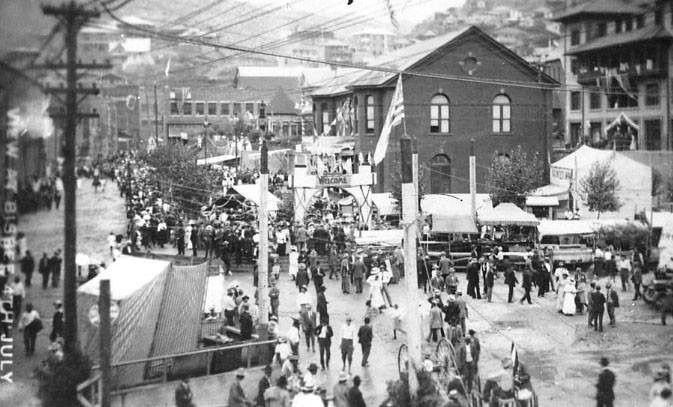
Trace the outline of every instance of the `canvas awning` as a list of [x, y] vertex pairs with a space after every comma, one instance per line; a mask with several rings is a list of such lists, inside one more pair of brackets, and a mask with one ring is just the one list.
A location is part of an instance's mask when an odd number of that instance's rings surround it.
[[538, 188], [531, 193], [530, 192], [530, 196], [547, 197], [555, 197], [558, 201], [569, 200], [569, 194], [568, 187], [560, 185], [553, 184], [549, 184]]
[[140, 290], [161, 274], [170, 268], [171, 263], [167, 261], [162, 261], [130, 256], [120, 256], [117, 260], [113, 262], [101, 273], [78, 288], [77, 292], [83, 294], [98, 296], [100, 280], [105, 279], [110, 280], [110, 286], [111, 298], [114, 300], [122, 300], [129, 297], [137, 291]]
[[197, 165], [212, 164], [218, 164], [224, 162], [231, 161], [236, 159], [236, 155], [221, 155], [219, 156], [210, 157], [203, 159], [197, 159]]
[[439, 215], [433, 215], [432, 220], [432, 231], [442, 233], [462, 233], [477, 234], [478, 232], [472, 216], [468, 215], [459, 216], [445, 215], [437, 214]]
[[[241, 195], [242, 197], [258, 206], [259, 206], [260, 202], [260, 189], [259, 185], [255, 184], [243, 184], [237, 185], [231, 187], [234, 191]], [[269, 211], [277, 211], [281, 203], [279, 199], [274, 195], [271, 192], [267, 191], [267, 203]]]
[[559, 201], [557, 197], [551, 196], [528, 196], [526, 199], [526, 206], [531, 207], [542, 207], [559, 206]]
[[343, 198], [338, 201], [338, 204], [341, 206], [349, 206], [353, 204], [354, 199], [352, 196], [348, 196], [344, 198]]
[[393, 197], [391, 193], [372, 193], [372, 200], [373, 204], [377, 207], [379, 216], [383, 216], [399, 214], [399, 211], [397, 205], [397, 200]]
[[360, 246], [372, 245], [391, 246], [399, 246], [403, 240], [404, 234], [403, 230], [399, 229], [390, 229], [388, 230], [376, 230], [362, 231], [360, 236], [356, 237], [355, 240], [356, 244]]
[[533, 214], [524, 211], [512, 203], [502, 203], [490, 210], [484, 210], [478, 211], [478, 223], [482, 225], [492, 226], [507, 225], [530, 226], [536, 226], [540, 223]]
[[594, 233], [594, 229], [592, 225], [591, 221], [579, 220], [541, 220], [537, 228], [540, 236], [551, 236], [574, 235], [590, 235]]

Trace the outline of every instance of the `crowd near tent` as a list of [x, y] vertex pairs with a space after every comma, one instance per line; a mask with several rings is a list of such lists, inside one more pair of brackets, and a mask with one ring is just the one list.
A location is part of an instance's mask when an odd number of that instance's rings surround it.
[[619, 210], [613, 213], [600, 214], [602, 218], [624, 218], [633, 219], [635, 214], [643, 211], [650, 212], [652, 205], [651, 187], [652, 183], [652, 172], [651, 167], [640, 163], [616, 151], [595, 149], [587, 146], [582, 146], [574, 152], [551, 165], [551, 184], [566, 188], [570, 192], [570, 197], [577, 200], [582, 218], [596, 218], [596, 214], [590, 213], [586, 204], [586, 196], [581, 187], [581, 180], [589, 174], [594, 163], [609, 163], [616, 174], [620, 187], [616, 194], [618, 199], [622, 204]]
[[[205, 291], [206, 266], [175, 267], [170, 262], [127, 256], [121, 256], [99, 275], [78, 288], [78, 313], [79, 341], [85, 354], [91, 358], [94, 364], [99, 364], [99, 319], [98, 308], [100, 280], [110, 280], [112, 319], [112, 364], [178, 352], [194, 351], [198, 345], [201, 309]], [[145, 376], [147, 365], [133, 364], [114, 370], [112, 380], [115, 387], [131, 386], [141, 382]]]

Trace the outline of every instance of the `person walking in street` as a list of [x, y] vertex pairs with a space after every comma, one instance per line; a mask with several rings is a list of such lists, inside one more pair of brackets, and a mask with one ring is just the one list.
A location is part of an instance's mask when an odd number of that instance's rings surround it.
[[279, 299], [280, 291], [277, 285], [276, 280], [271, 280], [270, 283], [269, 296], [270, 300], [271, 314], [278, 317]]
[[27, 288], [31, 287], [32, 283], [32, 276], [34, 272], [35, 265], [35, 261], [30, 251], [27, 249], [25, 256], [21, 260], [21, 271], [25, 277], [25, 287]]
[[348, 254], [344, 253], [340, 265], [341, 286], [342, 293], [346, 294], [350, 294], [351, 280], [351, 271], [350, 265], [349, 258]]
[[189, 385], [189, 380], [187, 377], [183, 377], [175, 390], [175, 403], [176, 407], [195, 407], [192, 401], [193, 395], [191, 389]]
[[[26, 294], [24, 285], [21, 281], [21, 279], [18, 275], [14, 277], [14, 281], [12, 285], [12, 310], [15, 315], [20, 315], [22, 311], [22, 305]], [[15, 319], [14, 323], [17, 324], [19, 320]]]
[[447, 276], [445, 280], [445, 286], [448, 294], [451, 295], [455, 295], [456, 292], [458, 287], [459, 281], [456, 275], [455, 274], [455, 270], [451, 267]]
[[348, 407], [367, 407], [362, 394], [360, 390], [361, 378], [356, 375], [353, 379], [353, 386], [349, 389], [348, 394]]
[[62, 261], [61, 255], [61, 251], [59, 248], [54, 254], [50, 260], [50, 265], [52, 280], [52, 288], [58, 288], [60, 280]]
[[247, 398], [243, 387], [242, 382], [245, 378], [246, 374], [245, 369], [241, 367], [236, 372], [236, 378], [230, 387], [228, 403], [228, 407], [249, 407], [254, 406], [254, 403]]
[[495, 276], [494, 271], [492, 266], [488, 266], [486, 270], [484, 281], [484, 286], [485, 294], [484, 294], [488, 302], [492, 302], [492, 298], [494, 283]]
[[642, 283], [642, 268], [639, 262], [636, 262], [633, 267], [633, 272], [631, 278], [632, 283], [633, 281], [634, 290], [634, 294], [633, 301], [637, 301], [641, 296], [640, 287]]
[[628, 290], [629, 283], [629, 279], [631, 274], [632, 267], [630, 259], [626, 256], [622, 255], [618, 255], [617, 258], [616, 264], [620, 278], [622, 287], [622, 291], [624, 292]]
[[472, 298], [481, 299], [479, 284], [479, 277], [480, 267], [479, 263], [476, 258], [472, 257], [467, 267], [466, 275], [467, 281], [467, 295], [471, 296]]
[[49, 338], [52, 343], [57, 341], [57, 339], [63, 337], [64, 329], [64, 315], [62, 307], [62, 302], [59, 300], [55, 300], [54, 305], [55, 310], [52, 319], [52, 331], [49, 336]]
[[38, 332], [42, 330], [43, 325], [38, 312], [33, 307], [32, 303], [28, 302], [22, 315], [18, 327], [19, 331], [23, 331], [26, 356], [31, 356], [34, 354], [35, 350], [36, 339]]
[[597, 391], [596, 395], [597, 407], [613, 407], [615, 398], [614, 391], [614, 387], [616, 380], [615, 374], [608, 368], [609, 362], [605, 356], [600, 359], [600, 364], [602, 368], [601, 372], [599, 373], [598, 382], [596, 385]]
[[306, 304], [304, 310], [300, 313], [301, 321], [307, 348], [307, 352], [310, 351], [315, 352], [315, 333], [317, 318], [315, 311], [312, 310], [311, 304]]
[[476, 332], [471, 328], [468, 332], [470, 340], [470, 348], [473, 361], [474, 374], [477, 375], [478, 371], [478, 364], [480, 357], [481, 349], [479, 340], [476, 336]]
[[47, 290], [49, 283], [51, 271], [49, 258], [46, 252], [45, 252], [39, 262], [38, 267], [38, 271], [42, 276], [42, 288]]
[[352, 323], [352, 319], [350, 316], [346, 316], [346, 322], [342, 325], [340, 330], [341, 338], [341, 342], [340, 346], [342, 362], [342, 371], [346, 371], [346, 362], [348, 362], [348, 375], [351, 371], [352, 360], [354, 347], [353, 343], [356, 335], [355, 327]]
[[333, 388], [333, 401], [334, 407], [349, 407], [348, 396], [349, 387], [347, 383], [348, 377], [347, 373], [343, 372], [339, 372], [338, 381]]
[[595, 290], [591, 295], [592, 322], [595, 331], [603, 332], [603, 318], [606, 300], [605, 296], [601, 293], [601, 289], [599, 285], [596, 285]]
[[588, 327], [593, 327], [593, 315], [592, 300], [592, 294], [595, 292], [596, 282], [592, 280], [589, 286], [589, 290], [586, 294], [587, 300], [587, 315]]
[[443, 318], [441, 309], [439, 303], [438, 299], [433, 299], [432, 302], [430, 312], [430, 319], [429, 323], [430, 327], [430, 332], [433, 342], [439, 342], [439, 334], [441, 334], [441, 338], [445, 338], [445, 333], [443, 327]]
[[296, 286], [300, 289], [303, 287], [307, 287], [310, 281], [310, 279], [306, 265], [304, 263], [300, 263], [298, 268], [299, 268], [297, 273], [296, 275], [295, 282]]
[[353, 277], [355, 286], [356, 294], [363, 292], [363, 281], [364, 277], [367, 272], [367, 270], [362, 256], [358, 257], [358, 258], [353, 266]]
[[456, 291], [456, 302], [460, 308], [460, 312], [459, 316], [460, 320], [460, 324], [463, 335], [466, 331], [466, 321], [469, 317], [468, 308], [466, 303], [462, 295], [462, 291]]
[[615, 309], [619, 307], [619, 296], [616, 290], [612, 286], [612, 284], [608, 282], [606, 285], [606, 307], [610, 322], [609, 323], [610, 326], [615, 327], [616, 325], [615, 313]]
[[518, 282], [514, 271], [511, 265], [508, 264], [506, 267], [504, 277], [504, 281], [508, 288], [508, 303], [512, 303], [513, 299], [514, 288]]
[[529, 303], [527, 304], [532, 304], [532, 301], [530, 295], [531, 290], [532, 286], [532, 276], [529, 267], [525, 267], [522, 273], [522, 287], [524, 290], [524, 296], [519, 301], [522, 305], [525, 299]]
[[290, 253], [288, 256], [288, 273], [292, 281], [294, 281], [298, 272], [299, 262], [299, 254], [296, 247], [292, 245]]
[[370, 320], [367, 316], [364, 320], [364, 324], [359, 328], [358, 332], [358, 336], [359, 342], [361, 346], [362, 352], [362, 361], [361, 366], [364, 367], [368, 366], [368, 358], [371, 350], [371, 346], [373, 338], [373, 332], [372, 328], [370, 324]]
[[326, 286], [321, 286], [318, 291], [317, 298], [317, 305], [316, 310], [318, 314], [319, 318], [319, 322], [323, 322], [328, 323], [329, 321], [329, 316], [327, 304], [328, 304], [325, 293], [326, 291]]
[[315, 334], [318, 339], [319, 350], [320, 356], [320, 362], [322, 370], [329, 369], [329, 365], [331, 356], [331, 339], [333, 336], [333, 330], [327, 321], [321, 319], [320, 324], [316, 329]]

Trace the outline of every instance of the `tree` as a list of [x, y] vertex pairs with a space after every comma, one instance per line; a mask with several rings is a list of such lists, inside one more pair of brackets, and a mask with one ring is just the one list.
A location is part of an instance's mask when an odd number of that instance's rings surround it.
[[602, 212], [617, 211], [622, 205], [619, 201], [616, 195], [620, 188], [620, 184], [616, 173], [612, 168], [609, 162], [603, 163], [595, 162], [586, 176], [580, 180], [581, 191], [586, 195], [586, 203], [590, 212], [597, 212], [598, 218]]
[[538, 153], [528, 154], [520, 145], [504, 154], [496, 152], [492, 155], [491, 163], [487, 177], [487, 184], [489, 193], [494, 206], [504, 202], [508, 202], [513, 203], [520, 207], [525, 206], [526, 195], [541, 185], [545, 174], [543, 161], [540, 158]]

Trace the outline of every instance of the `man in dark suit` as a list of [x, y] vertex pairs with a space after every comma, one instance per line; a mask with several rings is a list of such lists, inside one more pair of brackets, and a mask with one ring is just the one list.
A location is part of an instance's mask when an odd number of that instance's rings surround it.
[[605, 306], [606, 299], [604, 295], [600, 292], [601, 289], [599, 285], [596, 285], [595, 291], [591, 295], [592, 324], [596, 331], [603, 331], [603, 318]]
[[359, 257], [356, 261], [353, 267], [353, 277], [356, 290], [356, 293], [363, 293], [363, 280], [365, 275], [367, 271], [367, 268], [364, 262], [362, 257]]
[[481, 296], [479, 286], [479, 276], [480, 266], [476, 258], [472, 258], [469, 263], [467, 267], [466, 275], [468, 283], [467, 290], [467, 294], [473, 298], [481, 299]]
[[504, 278], [505, 283], [508, 287], [508, 303], [512, 303], [513, 295], [514, 288], [518, 282], [516, 275], [511, 265], [507, 264], [505, 271]]
[[606, 357], [601, 357], [600, 364], [603, 369], [599, 375], [597, 384], [596, 385], [597, 391], [596, 395], [597, 407], [613, 407], [615, 397], [613, 389], [616, 379], [615, 374], [608, 368], [609, 362]]
[[520, 300], [520, 304], [527, 300], [528, 304], [532, 304], [532, 299], [531, 301], [530, 293], [532, 286], [532, 274], [530, 269], [527, 266], [522, 273], [522, 287], [524, 290], [524, 296]]
[[372, 340], [373, 338], [373, 333], [369, 317], [364, 317], [364, 324], [359, 329], [358, 333], [359, 343], [361, 344], [362, 352], [362, 361], [361, 366], [364, 367], [368, 366], [368, 358], [370, 353]]
[[39, 262], [38, 268], [38, 272], [42, 275], [42, 288], [47, 289], [51, 272], [50, 264], [50, 260], [46, 252], [45, 252]]
[[317, 336], [318, 340], [319, 349], [320, 355], [320, 361], [322, 369], [329, 368], [329, 364], [331, 355], [331, 339], [333, 336], [333, 329], [329, 324], [327, 320], [322, 320], [321, 318], [320, 324], [316, 329], [315, 335]]

